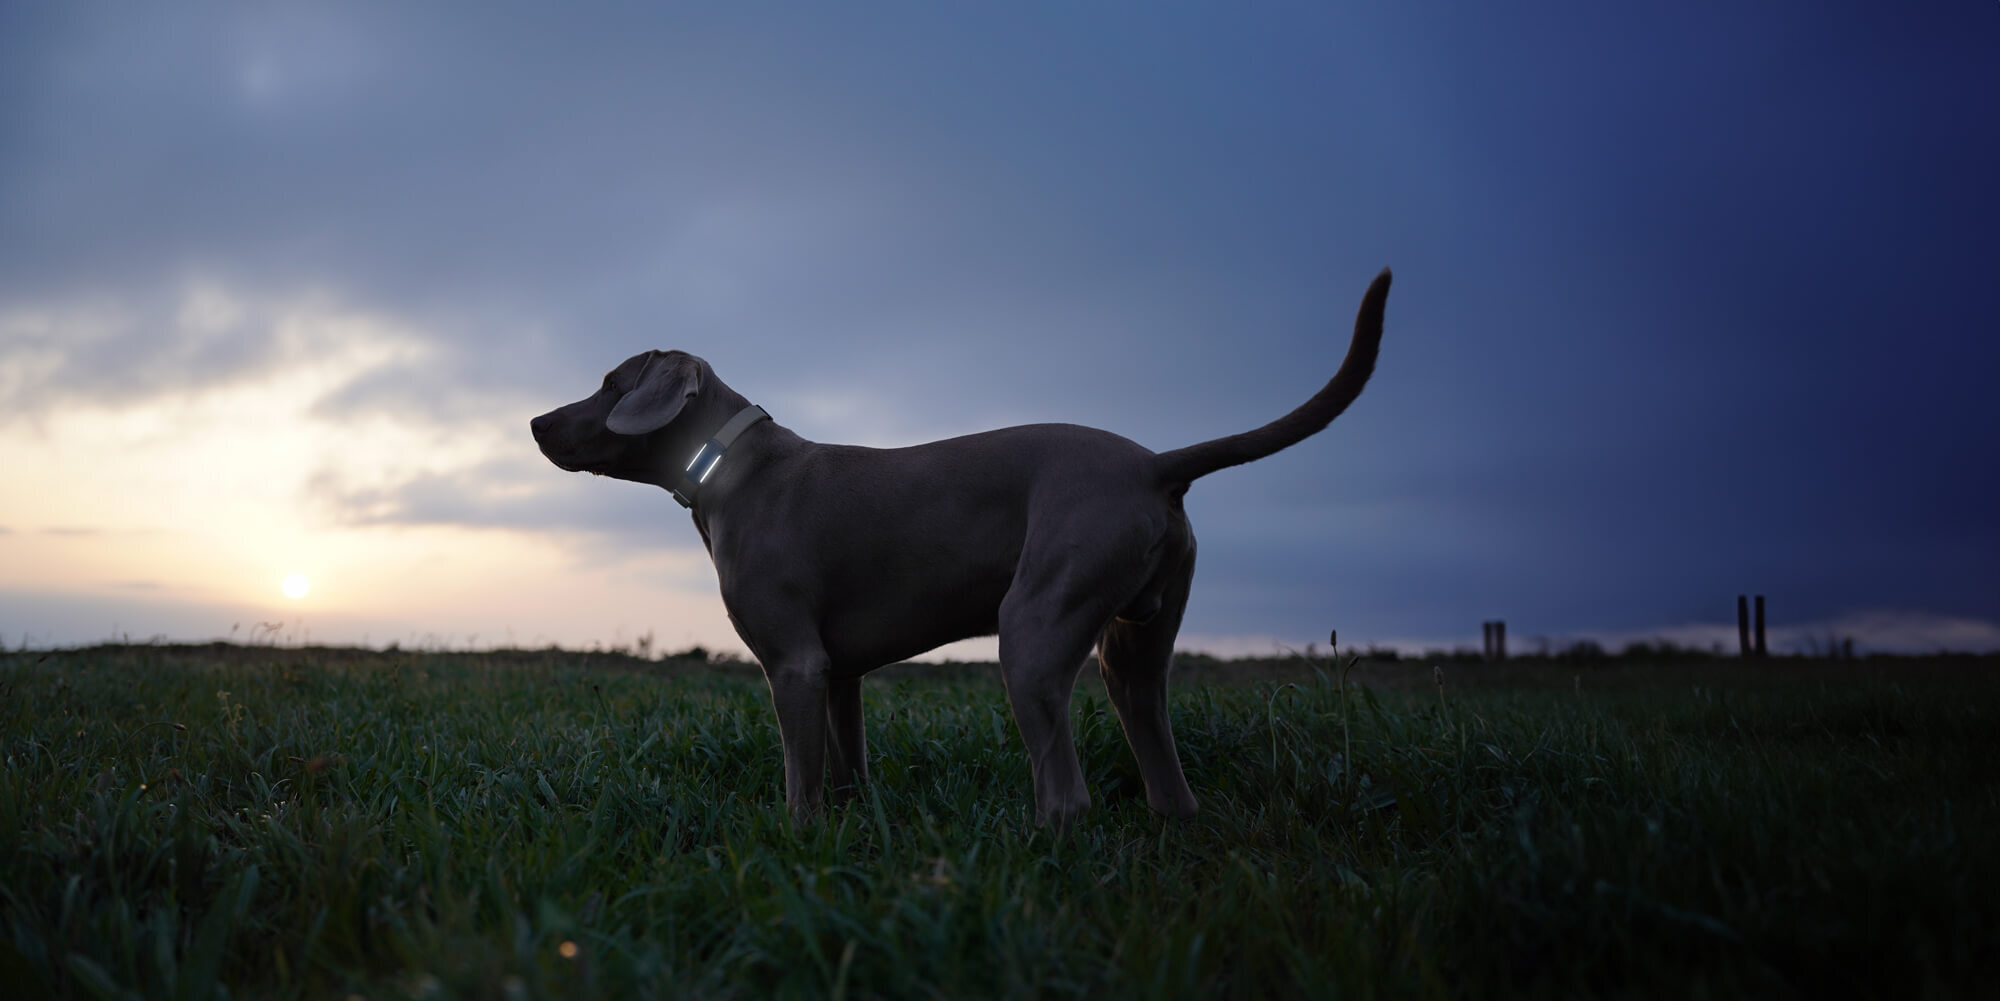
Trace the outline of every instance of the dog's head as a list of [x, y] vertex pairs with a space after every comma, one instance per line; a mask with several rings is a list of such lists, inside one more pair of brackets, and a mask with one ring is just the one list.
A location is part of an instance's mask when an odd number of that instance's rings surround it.
[[597, 393], [532, 419], [531, 430], [542, 453], [563, 470], [587, 472], [640, 482], [658, 482], [662, 472], [660, 452], [673, 446], [662, 433], [696, 401], [712, 377], [702, 359], [680, 351], [650, 351], [631, 357], [608, 373]]

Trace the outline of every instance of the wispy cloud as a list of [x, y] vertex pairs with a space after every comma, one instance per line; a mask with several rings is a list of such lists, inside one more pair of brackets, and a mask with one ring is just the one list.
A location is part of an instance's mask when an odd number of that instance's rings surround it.
[[[388, 481], [365, 485], [356, 483], [348, 473], [325, 469], [313, 475], [304, 486], [303, 496], [334, 523], [359, 526], [458, 526], [532, 533], [599, 536], [613, 541], [614, 548], [629, 549], [629, 540], [661, 536], [665, 525], [685, 521], [686, 515], [664, 491], [635, 484], [579, 476], [557, 470], [536, 454], [489, 460], [463, 468], [426, 470]], [[523, 429], [522, 453], [533, 452]]]

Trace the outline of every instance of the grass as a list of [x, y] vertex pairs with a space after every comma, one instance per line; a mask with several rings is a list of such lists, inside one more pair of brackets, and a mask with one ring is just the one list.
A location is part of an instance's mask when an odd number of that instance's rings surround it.
[[1173, 720], [1202, 815], [1182, 824], [1154, 817], [1102, 690], [1081, 686], [1074, 714], [1096, 808], [1063, 840], [1032, 826], [1028, 766], [992, 668], [887, 672], [865, 685], [873, 786], [804, 832], [784, 817], [776, 730], [760, 679], [746, 670], [658, 668], [584, 654], [463, 654], [125, 646], [0, 658], [0, 982], [20, 997], [965, 997], [1964, 996], [1989, 988], [2000, 948], [2000, 799], [1990, 771], [2000, 756], [2000, 677], [1995, 660], [1512, 668], [1503, 676], [1453, 664], [1441, 689], [1426, 665], [1359, 669], [1368, 686], [1300, 667], [1228, 684], [1228, 665], [1203, 664], [1177, 692]]

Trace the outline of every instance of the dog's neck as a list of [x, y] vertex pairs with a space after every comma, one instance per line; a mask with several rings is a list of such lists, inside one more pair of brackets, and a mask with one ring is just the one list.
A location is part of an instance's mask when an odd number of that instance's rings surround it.
[[768, 413], [755, 404], [747, 404], [740, 409], [688, 456], [671, 475], [668, 488], [675, 500], [685, 508], [693, 508], [700, 489], [722, 464], [729, 448], [743, 432], [758, 423], [770, 419]]

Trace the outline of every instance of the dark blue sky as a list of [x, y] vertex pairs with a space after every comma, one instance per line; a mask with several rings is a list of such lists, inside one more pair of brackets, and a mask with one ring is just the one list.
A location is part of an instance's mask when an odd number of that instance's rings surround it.
[[[1011, 5], [977, 12], [914, 4], [693, 8], [375, 5], [8, 5], [0, 11], [0, 431], [75, 454], [94, 442], [48, 431], [63, 413], [135, 411], [321, 366], [333, 345], [263, 318], [304, 300], [379, 319], [410, 349], [327, 378], [306, 416], [352, 443], [293, 489], [329, 532], [454, 527], [589, 552], [573, 572], [617, 576], [634, 548], [700, 552], [678, 507], [639, 488], [561, 476], [519, 431], [530, 414], [583, 394], [617, 360], [649, 346], [689, 349], [807, 438], [888, 445], [1043, 419], [1098, 424], [1160, 450], [1256, 426], [1306, 398], [1336, 367], [1361, 289], [1381, 265], [1398, 272], [1378, 374], [1355, 408], [1320, 438], [1199, 483], [1188, 501], [1203, 553], [1186, 634], [1221, 649], [1344, 637], [1419, 645], [1470, 643], [1480, 620], [1504, 616], [1516, 637], [1712, 640], [1729, 632], [1737, 592], [1766, 592], [1786, 644], [1843, 632], [1878, 647], [2000, 646], [1995, 419], [1984, 412], [2000, 362], [2000, 3], [1802, 4]], [[122, 620], [194, 637], [218, 631], [168, 571], [133, 571], [162, 585], [131, 595], [29, 564], [29, 544], [75, 525], [0, 506], [0, 634], [87, 641]], [[503, 428], [511, 444], [427, 461], [369, 437], [384, 423], [468, 442]], [[246, 316], [189, 335], [190, 288], [224, 290]], [[8, 468], [8, 503], [62, 488], [46, 470]], [[486, 633], [558, 631], [509, 612]]]

